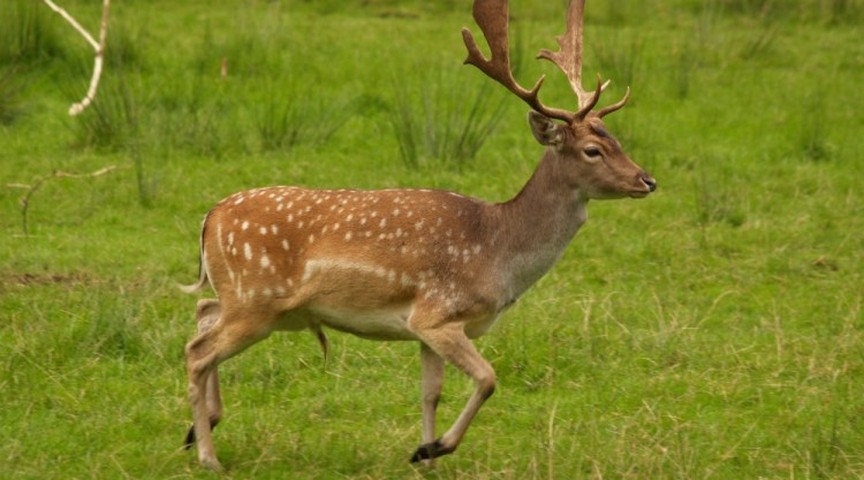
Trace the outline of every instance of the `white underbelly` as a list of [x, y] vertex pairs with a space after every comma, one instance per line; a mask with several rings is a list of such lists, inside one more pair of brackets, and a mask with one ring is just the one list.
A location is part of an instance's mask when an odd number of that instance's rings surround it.
[[326, 327], [356, 335], [360, 337], [379, 340], [417, 340], [416, 336], [406, 325], [411, 312], [411, 305], [385, 309], [356, 311], [348, 309], [340, 309], [318, 306], [310, 308]]

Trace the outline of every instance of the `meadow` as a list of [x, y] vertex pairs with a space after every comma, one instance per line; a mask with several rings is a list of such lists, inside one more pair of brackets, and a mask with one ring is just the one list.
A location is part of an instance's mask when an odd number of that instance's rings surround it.
[[[632, 87], [632, 102], [606, 120], [633, 160], [654, 174], [659, 189], [646, 199], [590, 203], [588, 222], [557, 265], [476, 343], [498, 374], [498, 390], [479, 413], [460, 448], [430, 470], [407, 462], [420, 440], [419, 348], [414, 343], [378, 343], [334, 332], [326, 366], [313, 334], [278, 334], [221, 366], [225, 416], [213, 438], [227, 478], [702, 479], [864, 479], [864, 190], [862, 184], [864, 141], [864, 4], [859, 0], [590, 0], [587, 7], [585, 75], [612, 78], [607, 103]], [[3, 0], [0, 14], [0, 478], [211, 478], [182, 444], [191, 420], [182, 348], [194, 332], [194, 298], [175, 288], [196, 278], [199, 222], [214, 202], [240, 189], [277, 184], [355, 188], [439, 187], [496, 202], [512, 198], [528, 179], [543, 151], [528, 131], [525, 105], [463, 62], [460, 27], [474, 27], [469, 1], [372, 0], [206, 1], [125, 0], [112, 4], [105, 69], [95, 104], [79, 117], [67, 117], [68, 106], [83, 96], [89, 80], [93, 52], [61, 18], [35, 0]], [[572, 101], [562, 74], [532, 57], [564, 30], [565, 1], [511, 0], [511, 46], [523, 85], [547, 73], [544, 102], [567, 107]], [[439, 413], [439, 430], [454, 421], [473, 385], [449, 366]], [[64, 0], [62, 4], [92, 31], [98, 28], [100, 1]]]

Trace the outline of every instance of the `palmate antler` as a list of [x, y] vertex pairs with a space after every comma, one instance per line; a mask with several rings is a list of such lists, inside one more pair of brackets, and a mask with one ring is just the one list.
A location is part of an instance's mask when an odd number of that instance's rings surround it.
[[[596, 105], [602, 92], [609, 83], [608, 79], [604, 84], [598, 74], [598, 82], [594, 91], [586, 91], [582, 86], [582, 28], [585, 0], [571, 0], [568, 9], [566, 33], [558, 38], [560, 49], [557, 53], [542, 48], [537, 57], [551, 61], [566, 75], [572, 89], [577, 96], [578, 108], [576, 112], [544, 106], [537, 96], [545, 77], [541, 76], [530, 91], [517, 83], [512, 74], [509, 57], [508, 25], [509, 21], [509, 9], [507, 0], [474, 0], [473, 15], [490, 48], [492, 58], [486, 59], [482, 54], [468, 28], [462, 28], [463, 39], [468, 50], [468, 56], [464, 63], [473, 65], [516, 95], [541, 114], [570, 123], [583, 120]], [[629, 88], [621, 101], [596, 111], [595, 115], [600, 117], [624, 107], [629, 98], [630, 92]]]

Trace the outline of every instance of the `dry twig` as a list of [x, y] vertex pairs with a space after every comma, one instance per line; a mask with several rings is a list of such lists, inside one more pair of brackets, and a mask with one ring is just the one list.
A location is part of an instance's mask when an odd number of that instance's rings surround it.
[[27, 189], [26, 193], [20, 197], [19, 202], [21, 206], [22, 224], [22, 228], [25, 236], [29, 236], [28, 213], [31, 198], [39, 188], [41, 188], [46, 181], [57, 178], [90, 178], [105, 175], [116, 169], [117, 166], [108, 166], [87, 174], [77, 174], [56, 170], [49, 175], [36, 177], [32, 184], [14, 183], [10, 183], [6, 185], [9, 188]]

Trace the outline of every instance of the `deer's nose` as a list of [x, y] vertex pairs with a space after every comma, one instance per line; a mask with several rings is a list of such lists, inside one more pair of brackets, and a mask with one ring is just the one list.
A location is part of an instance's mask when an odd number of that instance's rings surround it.
[[643, 173], [640, 178], [644, 184], [648, 187], [650, 193], [656, 190], [657, 184], [656, 180], [653, 177], [646, 173]]

